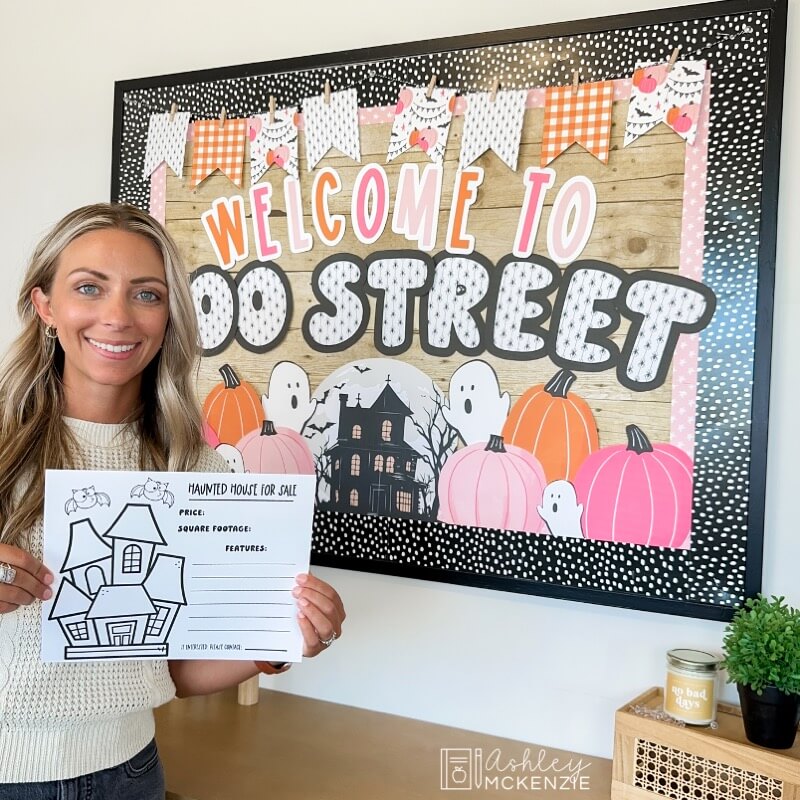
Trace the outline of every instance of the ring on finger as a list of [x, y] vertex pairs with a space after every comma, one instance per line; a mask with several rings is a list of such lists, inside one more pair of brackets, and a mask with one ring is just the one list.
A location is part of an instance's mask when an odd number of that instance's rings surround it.
[[330, 646], [338, 637], [338, 636], [334, 630], [329, 637], [324, 639], [320, 637], [320, 643], [326, 648]]
[[4, 562], [0, 562], [0, 583], [11, 584], [14, 582], [16, 575], [16, 569], [9, 564]]

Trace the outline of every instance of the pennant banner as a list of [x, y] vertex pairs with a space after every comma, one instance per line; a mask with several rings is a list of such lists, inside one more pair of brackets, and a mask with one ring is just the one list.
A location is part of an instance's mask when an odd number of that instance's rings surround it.
[[194, 126], [194, 148], [191, 185], [195, 187], [217, 169], [238, 186], [242, 186], [242, 170], [244, 155], [245, 140], [248, 123], [247, 119], [228, 119], [222, 126], [218, 119], [197, 121]]
[[486, 151], [492, 149], [509, 168], [516, 172], [527, 94], [527, 90], [520, 91], [499, 91], [492, 102], [490, 93], [478, 93], [466, 95], [466, 111], [459, 163], [460, 168], [465, 168]]
[[303, 112], [308, 168], [310, 172], [333, 146], [352, 160], [361, 163], [360, 140], [357, 93], [354, 88], [330, 94], [328, 103], [323, 96], [306, 98], [303, 102]]
[[298, 147], [297, 108], [293, 107], [275, 111], [274, 122], [270, 124], [268, 114], [256, 115], [249, 120], [251, 184], [255, 184], [270, 167], [278, 167], [294, 178], [298, 178]]
[[541, 166], [546, 166], [574, 143], [578, 143], [605, 164], [609, 155], [611, 119], [613, 100], [613, 81], [605, 81], [578, 85], [577, 91], [571, 86], [550, 87], [546, 89]]
[[623, 147], [627, 146], [661, 122], [665, 123], [690, 144], [694, 144], [696, 136], [704, 83], [706, 64], [704, 60], [692, 61], [677, 61], [670, 71], [666, 64], [637, 65], [633, 78]]
[[399, 94], [387, 155], [387, 164], [414, 146], [419, 147], [434, 163], [441, 164], [443, 160], [452, 117], [455, 94], [453, 89], [437, 88], [432, 91], [431, 98], [427, 97], [427, 89], [423, 87], [405, 87]]
[[152, 114], [149, 121], [146, 149], [144, 163], [143, 177], [148, 178], [162, 163], [166, 163], [178, 177], [182, 176], [188, 127], [190, 120], [190, 112], [178, 112], [173, 117], [170, 113]]

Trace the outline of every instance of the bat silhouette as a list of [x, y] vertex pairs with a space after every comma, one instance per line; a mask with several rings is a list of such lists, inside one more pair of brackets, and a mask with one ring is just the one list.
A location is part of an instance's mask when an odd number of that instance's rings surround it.
[[334, 388], [338, 390], [344, 387], [347, 384], [344, 382], [341, 383], [334, 386]]
[[367, 366], [368, 367], [361, 367], [357, 365], [354, 365], [354, 367], [359, 373], [363, 374], [368, 371], [371, 371], [371, 368]]
[[327, 422], [326, 424], [320, 427], [320, 426], [313, 424], [308, 424], [306, 427], [317, 432], [322, 433], [328, 429], [328, 428], [333, 427], [335, 423], [331, 422]]
[[685, 67], [683, 67], [684, 73], [688, 76], [695, 76], [699, 77], [702, 73], [699, 71], [691, 70]]
[[324, 404], [328, 397], [330, 393], [330, 388], [323, 393], [319, 402], [320, 404]]
[[86, 509], [94, 507], [96, 505], [110, 505], [110, 498], [108, 494], [101, 492], [96, 492], [94, 485], [77, 490], [73, 489], [71, 498], [65, 503], [65, 513], [68, 514], [79, 509]]
[[643, 117], [650, 117], [652, 116], [650, 112], [642, 110], [638, 108], [634, 108], [638, 116]]

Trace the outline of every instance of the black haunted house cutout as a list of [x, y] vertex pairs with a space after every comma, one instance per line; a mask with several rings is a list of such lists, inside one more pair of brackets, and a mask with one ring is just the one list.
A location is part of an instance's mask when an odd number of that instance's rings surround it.
[[184, 557], [155, 552], [157, 547], [166, 545], [150, 506], [146, 504], [128, 503], [101, 538], [89, 518], [71, 523], [69, 547], [61, 571], [64, 575], [49, 618], [57, 619], [69, 643], [65, 648], [65, 659], [167, 657], [169, 650], [167, 637], [181, 607], [186, 605], [183, 583]]
[[359, 394], [354, 407], [347, 406], [348, 394], [339, 394], [340, 405], [337, 442], [331, 449], [331, 506], [335, 511], [381, 514], [403, 517], [422, 517], [422, 496], [426, 484], [415, 479], [416, 467], [420, 454], [405, 442], [405, 420], [413, 414], [391, 387], [387, 378], [387, 385], [370, 408], [361, 407]]

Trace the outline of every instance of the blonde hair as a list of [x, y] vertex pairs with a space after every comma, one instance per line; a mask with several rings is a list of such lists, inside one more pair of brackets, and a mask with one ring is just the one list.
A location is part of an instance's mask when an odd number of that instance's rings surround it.
[[0, 373], [0, 541], [18, 545], [43, 511], [44, 469], [71, 468], [74, 438], [62, 421], [64, 406], [62, 376], [64, 353], [57, 339], [49, 338], [31, 300], [31, 291], [36, 287], [49, 294], [62, 251], [76, 238], [91, 231], [110, 229], [140, 234], [152, 242], [162, 256], [168, 288], [169, 317], [161, 350], [143, 371], [141, 405], [130, 424], [135, 426], [140, 439], [139, 469], [182, 471], [192, 469], [202, 449], [201, 414], [195, 391], [193, 374], [199, 353], [197, 322], [182, 257], [168, 232], [149, 215], [130, 205], [103, 203], [80, 208], [65, 216], [43, 239], [33, 253], [19, 293], [17, 306], [23, 329], [11, 346]]

